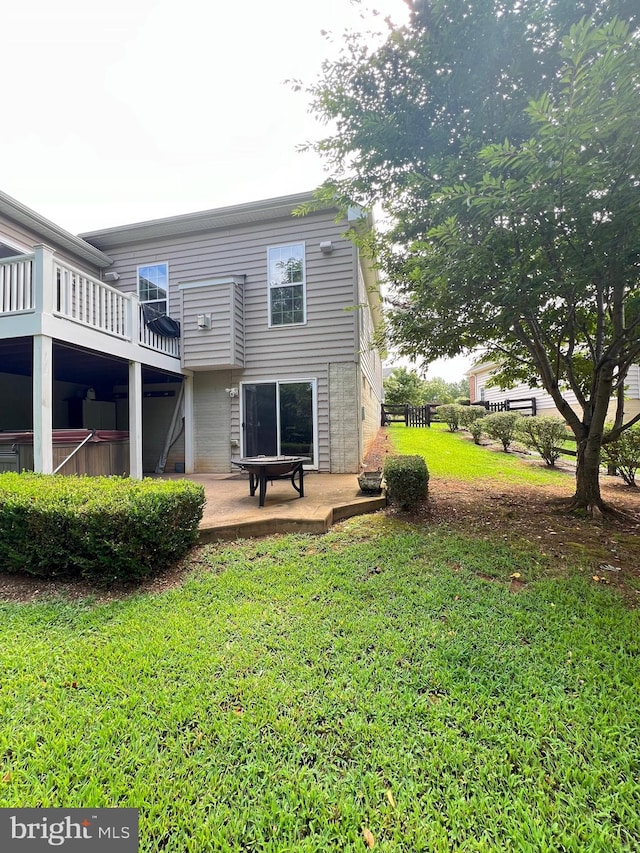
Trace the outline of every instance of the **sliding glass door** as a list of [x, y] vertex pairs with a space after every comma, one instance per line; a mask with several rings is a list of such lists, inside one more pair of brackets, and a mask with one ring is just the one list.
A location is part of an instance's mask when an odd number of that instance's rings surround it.
[[311, 381], [285, 381], [281, 382], [243, 383], [243, 456], [278, 455], [308, 456], [315, 466], [315, 383]]

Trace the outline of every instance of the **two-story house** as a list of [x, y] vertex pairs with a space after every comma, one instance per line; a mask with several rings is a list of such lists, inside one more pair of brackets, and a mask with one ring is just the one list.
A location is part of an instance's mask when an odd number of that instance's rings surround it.
[[293, 211], [313, 196], [306, 193], [112, 228], [74, 236], [8, 196], [0, 193], [0, 469], [97, 473], [141, 475], [158, 470], [209, 473], [229, 472], [233, 457], [260, 455], [308, 455], [311, 469], [332, 473], [357, 472], [379, 423], [383, 373], [374, 335], [382, 320], [377, 273], [345, 235], [351, 217], [336, 221], [337, 210], [328, 208], [297, 217]]

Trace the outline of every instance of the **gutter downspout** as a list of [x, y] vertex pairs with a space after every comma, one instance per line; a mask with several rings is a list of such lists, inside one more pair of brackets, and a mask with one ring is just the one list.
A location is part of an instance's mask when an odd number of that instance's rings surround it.
[[356, 415], [358, 419], [357, 436], [357, 463], [356, 474], [361, 471], [363, 460], [363, 426], [362, 371], [362, 355], [361, 351], [362, 339], [362, 320], [360, 302], [359, 303], [360, 294], [359, 290], [360, 278], [359, 274], [360, 268], [359, 262], [360, 258], [358, 247], [354, 244], [352, 248], [353, 256], [353, 287], [355, 311], [355, 355], [356, 377]]

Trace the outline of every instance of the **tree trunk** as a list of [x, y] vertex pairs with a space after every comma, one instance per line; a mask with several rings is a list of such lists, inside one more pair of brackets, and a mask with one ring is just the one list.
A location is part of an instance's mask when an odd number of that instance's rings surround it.
[[599, 471], [600, 467], [600, 443], [586, 438], [577, 443], [576, 491], [570, 502], [570, 509], [583, 509], [593, 514], [595, 508], [597, 512], [606, 509], [600, 493]]

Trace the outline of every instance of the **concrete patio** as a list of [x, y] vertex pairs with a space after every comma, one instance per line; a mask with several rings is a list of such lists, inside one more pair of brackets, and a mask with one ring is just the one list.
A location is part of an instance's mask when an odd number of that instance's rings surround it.
[[[219, 475], [189, 475], [188, 479], [203, 484], [206, 495], [206, 503], [200, 527], [200, 542], [205, 543], [222, 540], [256, 537], [277, 533], [325, 533], [336, 522], [355, 515], [373, 512], [386, 506], [386, 496], [367, 496], [360, 492], [356, 474], [327, 474], [307, 473], [304, 478], [304, 497], [300, 498], [288, 480], [277, 480], [268, 484], [264, 508], [258, 506], [258, 495], [250, 497], [248, 475], [231, 473]], [[170, 475], [174, 479], [185, 475]]]

